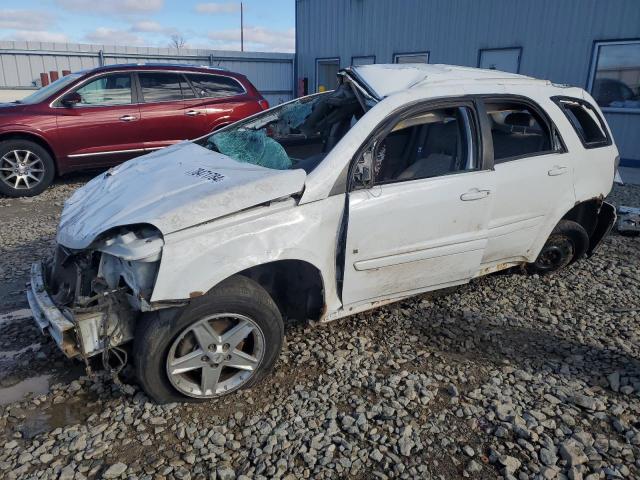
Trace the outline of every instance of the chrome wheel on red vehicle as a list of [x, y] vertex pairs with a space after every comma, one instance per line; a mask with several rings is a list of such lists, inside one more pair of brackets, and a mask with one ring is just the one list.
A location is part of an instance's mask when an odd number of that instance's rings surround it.
[[41, 182], [44, 176], [45, 170], [44, 164], [38, 155], [31, 151], [27, 150], [12, 150], [3, 155], [0, 161], [0, 179], [5, 183], [16, 190], [33, 188]]
[[32, 141], [23, 139], [13, 139], [0, 142], [0, 193], [13, 197], [37, 195], [47, 188], [54, 178], [55, 170], [53, 161], [48, 151], [40, 145]]

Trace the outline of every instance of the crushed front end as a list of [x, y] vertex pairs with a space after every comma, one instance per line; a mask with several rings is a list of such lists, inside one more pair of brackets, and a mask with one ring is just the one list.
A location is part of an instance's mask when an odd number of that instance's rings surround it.
[[106, 360], [109, 352], [132, 340], [137, 317], [141, 312], [153, 309], [149, 302], [157, 274], [164, 242], [160, 233], [152, 227], [143, 226], [137, 228], [123, 227], [104, 235], [85, 250], [75, 252], [59, 244], [52, 259], [32, 264], [30, 284], [27, 289], [27, 298], [35, 320], [42, 331], [52, 337], [67, 357], [72, 358], [78, 357], [87, 362], [88, 358], [101, 353]]

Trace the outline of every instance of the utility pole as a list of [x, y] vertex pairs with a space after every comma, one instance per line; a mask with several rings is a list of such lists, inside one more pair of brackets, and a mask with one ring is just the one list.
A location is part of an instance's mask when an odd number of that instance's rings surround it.
[[240, 14], [241, 32], [241, 52], [245, 51], [244, 50], [244, 43], [243, 36], [244, 38], [243, 31], [243, 4], [244, 3], [240, 2], [240, 10], [241, 16]]

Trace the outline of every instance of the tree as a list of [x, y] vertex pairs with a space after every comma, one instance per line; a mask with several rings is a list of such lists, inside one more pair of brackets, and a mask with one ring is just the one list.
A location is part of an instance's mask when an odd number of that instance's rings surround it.
[[173, 34], [172, 36], [171, 34], [171, 39], [169, 45], [171, 48], [175, 48], [179, 50], [185, 47], [186, 46], [186, 42], [185, 38], [181, 35], [177, 34]]

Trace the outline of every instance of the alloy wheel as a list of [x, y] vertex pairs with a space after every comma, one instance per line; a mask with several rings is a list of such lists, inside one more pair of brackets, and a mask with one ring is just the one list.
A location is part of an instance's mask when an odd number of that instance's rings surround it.
[[169, 348], [166, 363], [166, 371], [171, 384], [180, 392], [193, 398], [208, 398], [236, 390], [246, 383], [259, 368], [265, 353], [265, 342], [263, 333], [255, 322], [250, 318], [241, 314], [223, 313], [208, 316], [190, 325], [178, 335]]
[[5, 184], [14, 189], [19, 190], [28, 190], [33, 188], [39, 184], [43, 180], [45, 173], [45, 167], [41, 158], [36, 154], [29, 150], [11, 150], [3, 155], [0, 159], [0, 178]]

